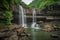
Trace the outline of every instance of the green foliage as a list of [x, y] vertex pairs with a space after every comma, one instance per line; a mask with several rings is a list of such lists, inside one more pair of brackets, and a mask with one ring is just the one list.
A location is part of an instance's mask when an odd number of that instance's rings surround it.
[[11, 0], [10, 3], [12, 6], [14, 4], [14, 0]]
[[10, 10], [9, 7], [10, 9], [12, 5], [16, 4], [20, 4], [21, 0], [2, 0], [2, 3], [4, 7], [8, 10]]
[[6, 19], [5, 23], [6, 25], [10, 25], [11, 23], [12, 13], [11, 9], [10, 9], [13, 4], [14, 4], [14, 0], [3, 0], [3, 5], [6, 10], [4, 10], [5, 12], [4, 11], [5, 15], [5, 19]]
[[27, 5], [23, 2], [18, 3], [21, 5], [22, 5], [23, 8], [29, 9], [28, 5]]
[[41, 2], [39, 6], [39, 8], [43, 8], [50, 5], [55, 4], [55, 1], [51, 0], [45, 0]]
[[22, 1], [20, 0], [15, 0], [15, 3], [18, 4]]
[[[27, 5], [20, 0], [0, 0], [1, 3], [0, 3], [1, 5], [4, 5], [0, 8], [3, 9], [5, 16], [4, 16], [6, 20], [5, 22], [6, 25], [10, 25], [11, 24], [12, 13], [13, 11], [11, 10], [11, 8], [15, 4], [23, 6], [24, 8], [28, 8]], [[4, 7], [2, 8], [2, 7]], [[5, 8], [3, 9], [3, 8]], [[5, 10], [4, 10], [5, 9]]]
[[15, 1], [17, 3], [18, 0], [1, 0], [3, 7], [4, 5], [5, 10], [3, 10], [5, 15], [4, 18], [5, 16], [6, 21], [4, 22], [6, 25], [10, 25], [11, 23], [12, 14], [12, 10], [9, 8], [13, 7], [11, 6], [14, 5]]
[[5, 9], [10, 10], [11, 7], [15, 4], [23, 6], [24, 8], [28, 8], [28, 6], [23, 2], [21, 1], [23, 0], [1, 0], [2, 4], [1, 2], [0, 4], [4, 6]]
[[9, 5], [7, 1], [5, 0], [3, 0], [3, 6], [7, 9], [9, 9]]
[[6, 22], [5, 23], [6, 25], [10, 25], [11, 24], [12, 12], [13, 11], [5, 11], [5, 16]]
[[31, 8], [38, 8], [42, 9], [46, 7], [47, 6], [55, 4], [59, 4], [60, 6], [60, 0], [36, 0], [38, 1], [35, 0], [34, 1], [33, 0], [31, 4], [29, 4], [30, 9]]

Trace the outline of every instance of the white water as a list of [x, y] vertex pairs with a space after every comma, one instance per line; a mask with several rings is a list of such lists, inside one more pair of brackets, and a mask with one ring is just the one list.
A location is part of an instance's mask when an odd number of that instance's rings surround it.
[[[32, 40], [36, 40], [36, 38], [35, 29], [39, 29], [38, 25], [36, 25], [36, 12], [34, 8], [32, 11], [32, 15], [33, 21], [31, 25], [32, 31]], [[27, 24], [25, 16], [26, 16], [25, 10], [24, 10], [22, 6], [19, 6], [19, 10], [20, 20], [20, 25], [21, 23], [22, 27], [27, 28]], [[36, 26], [36, 27], [35, 28], [35, 26]]]
[[40, 29], [42, 29], [38, 27], [40, 26], [36, 23], [36, 12], [34, 8], [32, 11], [32, 15], [33, 21], [31, 25], [32, 31], [32, 38], [33, 36], [32, 40], [36, 40], [36, 37], [35, 30]]
[[32, 40], [36, 40], [35, 34], [35, 30], [34, 32], [35, 28], [34, 30], [35, 27], [36, 21], [35, 15], [36, 17], [36, 12], [34, 8], [32, 11], [33, 21], [31, 26], [32, 30]]
[[26, 10], [24, 8], [24, 28], [28, 28], [27, 25], [26, 14]]
[[26, 15], [25, 11], [22, 6], [19, 5], [19, 12], [20, 18], [19, 16], [20, 21], [20, 25], [21, 23], [22, 27], [27, 28], [26, 20], [25, 15], [26, 17], [25, 13]]
[[[19, 12], [20, 12], [19, 14], [20, 14], [20, 20], [22, 20], [20, 21], [22, 25], [22, 27], [24, 27], [24, 13], [23, 13], [23, 9], [22, 6], [19, 6], [19, 8], [20, 9]], [[22, 21], [22, 22], [21, 21]]]

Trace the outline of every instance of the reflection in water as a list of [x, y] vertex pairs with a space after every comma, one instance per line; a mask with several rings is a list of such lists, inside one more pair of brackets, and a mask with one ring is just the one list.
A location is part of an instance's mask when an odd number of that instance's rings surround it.
[[[36, 40], [35, 28], [36, 29], [40, 29], [38, 24], [36, 24], [36, 12], [34, 8], [32, 11], [32, 15], [33, 21], [31, 25], [32, 30], [31, 28], [32, 34], [32, 40]], [[26, 14], [24, 13], [26, 13], [22, 6], [19, 6], [19, 10], [20, 8], [19, 12], [20, 18], [19, 16], [20, 22], [20, 24], [23, 26], [21, 27], [28, 28], [27, 26], [26, 17], [25, 19]]]
[[35, 29], [36, 20], [35, 15], [36, 17], [36, 13], [35, 9], [32, 10], [33, 18], [33, 22], [31, 26], [32, 30], [32, 38], [33, 36], [32, 40], [36, 40], [35, 33], [34, 29], [35, 31], [34, 27]]

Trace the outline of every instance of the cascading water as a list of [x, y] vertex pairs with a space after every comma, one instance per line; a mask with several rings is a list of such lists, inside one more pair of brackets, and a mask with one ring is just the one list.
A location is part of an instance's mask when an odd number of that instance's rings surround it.
[[26, 17], [25, 12], [25, 11], [22, 6], [19, 5], [19, 13], [20, 17], [19, 15], [20, 22], [19, 23], [23, 26], [21, 27], [27, 28], [26, 20], [25, 15]]
[[[20, 18], [21, 22], [22, 21], [21, 25], [22, 23], [22, 27], [24, 27], [24, 15], [22, 6], [19, 5], [19, 7], [20, 11], [19, 9], [20, 14], [19, 12], [21, 20]], [[21, 17], [22, 17], [22, 18], [21, 19]]]
[[34, 29], [36, 22], [36, 17], [35, 19], [36, 13], [34, 8], [32, 11], [33, 21], [31, 26], [32, 30], [32, 40], [36, 40], [35, 35], [35, 31], [34, 30], [36, 29]]
[[31, 27], [34, 28], [36, 23], [36, 13], [35, 9], [32, 9], [32, 15], [33, 21]]
[[36, 36], [35, 32], [36, 28], [37, 30], [42, 28], [39, 28], [39, 26], [36, 22], [36, 12], [34, 8], [32, 11], [33, 21], [31, 26], [32, 30], [32, 40], [36, 40]]
[[24, 28], [28, 28], [27, 25], [26, 14], [26, 10], [24, 8], [24, 17], [25, 15], [24, 20]]

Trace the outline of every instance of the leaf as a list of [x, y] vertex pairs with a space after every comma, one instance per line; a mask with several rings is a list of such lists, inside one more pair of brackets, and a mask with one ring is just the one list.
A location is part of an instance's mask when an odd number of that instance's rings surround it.
[[5, 0], [3, 0], [3, 4], [6, 9], [9, 9], [9, 5], [7, 1]]
[[41, 8], [42, 9], [46, 7], [47, 6], [55, 4], [60, 4], [60, 0], [33, 0], [35, 1], [31, 1], [33, 2], [29, 4], [29, 7], [32, 8]]
[[10, 11], [6, 10], [8, 11], [5, 11], [5, 16], [6, 22], [5, 23], [6, 25], [10, 25], [11, 24], [12, 12], [13, 11], [8, 10]]
[[16, 5], [17, 4], [20, 4], [21, 0], [15, 0]]
[[16, 0], [10, 0], [10, 4], [13, 5], [15, 1]]

